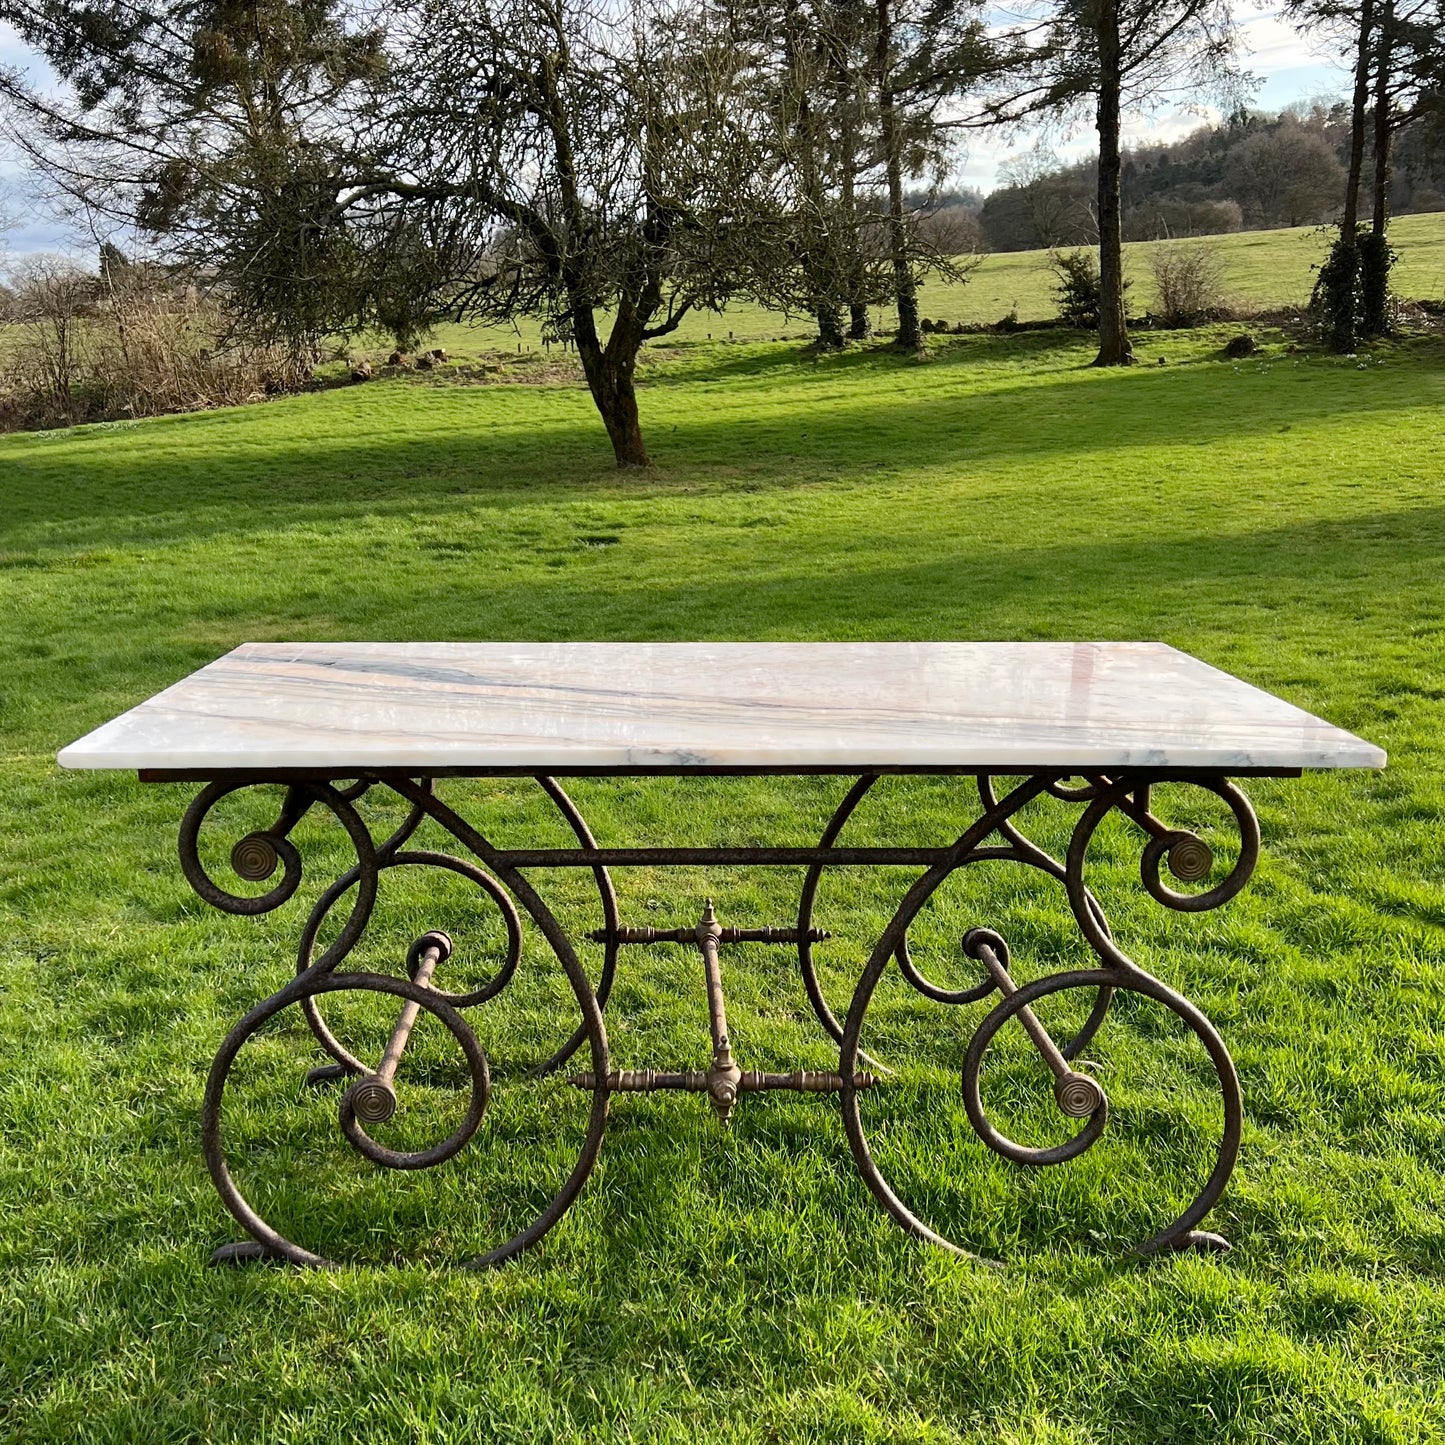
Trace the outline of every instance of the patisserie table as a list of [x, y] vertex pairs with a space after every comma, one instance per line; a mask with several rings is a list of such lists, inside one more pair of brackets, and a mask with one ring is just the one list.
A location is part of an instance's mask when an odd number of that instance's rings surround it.
[[[276, 910], [298, 891], [303, 861], [290, 835], [304, 815], [321, 809], [346, 831], [356, 862], [321, 893], [303, 928], [296, 976], [238, 1020], [214, 1056], [201, 1109], [204, 1156], [221, 1200], [250, 1238], [217, 1251], [216, 1262], [269, 1258], [318, 1267], [332, 1261], [279, 1233], [247, 1202], [229, 1169], [221, 1124], [229, 1074], [245, 1043], [283, 1010], [299, 1009], [326, 1060], [306, 1078], [339, 1087], [339, 1129], [379, 1169], [431, 1169], [458, 1155], [484, 1124], [492, 1084], [488, 1061], [466, 1016], [506, 990], [522, 960], [522, 916], [530, 917], [565, 972], [577, 1010], [571, 1038], [532, 1072], [541, 1077], [577, 1060], [569, 1082], [591, 1097], [585, 1141], [561, 1189], [514, 1237], [468, 1263], [497, 1264], [536, 1243], [575, 1201], [599, 1155], [612, 1094], [669, 1090], [703, 1093], [724, 1124], [744, 1094], [775, 1090], [836, 1094], [855, 1163], [879, 1203], [909, 1232], [962, 1254], [905, 1204], [873, 1159], [859, 1098], [889, 1081], [859, 1045], [870, 1002], [891, 965], [923, 997], [949, 1009], [991, 1000], [958, 1063], [967, 1118], [988, 1148], [1025, 1168], [1062, 1164], [1087, 1152], [1108, 1127], [1109, 1097], [1082, 1055], [1126, 992], [1169, 1010], [1207, 1054], [1223, 1111], [1207, 1180], [1189, 1205], [1136, 1249], [1227, 1247], [1200, 1225], [1223, 1192], [1239, 1152], [1243, 1114], [1238, 1076], [1221, 1036], [1196, 1006], [1123, 952], [1084, 876], [1091, 841], [1108, 815], [1124, 816], [1142, 835], [1141, 883], [1162, 907], [1191, 913], [1220, 907], [1245, 887], [1260, 853], [1259, 823], [1236, 778], [1385, 765], [1382, 750], [1240, 680], [1159, 643], [253, 643], [243, 645], [62, 750], [66, 768], [136, 770], [144, 781], [203, 783], [180, 824], [180, 865], [203, 900], [233, 915]], [[602, 847], [558, 778], [841, 775], [853, 780], [814, 846]], [[983, 860], [1013, 862], [1055, 880], [1093, 963], [1015, 983], [1008, 944], [996, 931], [976, 926], [960, 940], [978, 982], [950, 989], [925, 977], [909, 949], [909, 926], [948, 877]], [[500, 911], [508, 938], [506, 962], [483, 986], [458, 994], [440, 987], [453, 943], [440, 926], [417, 936], [397, 974], [344, 967], [366, 929], [388, 868], [434, 868], [472, 883]], [[695, 952], [706, 991], [711, 1036], [707, 1067], [619, 1070], [610, 1065], [604, 1013], [624, 949], [671, 944]], [[788, 948], [817, 1024], [838, 1047], [835, 1070], [744, 1069], [729, 1038], [721, 958], [739, 941]], [[763, 928], [728, 924], [725, 903], [661, 928], [623, 920], [610, 869], [713, 866], [801, 869], [797, 915]], [[917, 873], [877, 937], [841, 1020], [823, 997], [813, 951], [828, 938], [812, 916], [823, 870], [905, 866]], [[423, 1010], [438, 1018], [465, 1057], [470, 1091], [464, 1119], [445, 1140], [408, 1153], [368, 1134], [394, 1114], [410, 1035]], [[849, 846], [844, 825], [883, 775], [962, 774], [974, 778], [979, 802], [945, 846]], [[1009, 1023], [1022, 1028], [1051, 1077], [1056, 1109], [1077, 1131], [1048, 1148], [1017, 1143], [994, 1126], [980, 1096], [979, 1073], [991, 1041]], [[508, 848], [483, 835], [446, 799], [449, 778], [532, 777], [575, 835], [575, 847]], [[271, 888], [250, 894], [221, 886], [201, 862], [200, 827], [219, 802], [236, 791], [279, 782], [286, 790], [275, 822], [236, 840], [229, 859], [237, 878]], [[598, 890], [601, 963], [594, 980], [534, 881], [539, 869], [590, 869]], [[1151, 788], [1188, 783], [1222, 800], [1237, 828], [1238, 854], [1222, 878], [1209, 843], [1155, 815]], [[347, 991], [393, 998], [396, 1020], [380, 1058], [357, 1058], [329, 1029], [320, 1001]], [[1020, 809], [1046, 795], [1078, 810], [1064, 856], [1052, 857], [1021, 831]], [[1053, 1038], [1034, 1005], [1075, 989], [1091, 1000], [1085, 1023], [1068, 1039]], [[363, 816], [365, 795], [386, 789], [406, 801], [407, 819], [379, 843]], [[462, 854], [407, 849], [412, 833], [428, 818], [452, 835]], [[318, 954], [323, 925], [349, 896], [349, 912]]]

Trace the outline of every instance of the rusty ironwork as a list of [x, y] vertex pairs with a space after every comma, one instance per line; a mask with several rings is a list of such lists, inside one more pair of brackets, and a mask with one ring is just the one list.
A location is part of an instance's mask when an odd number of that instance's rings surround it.
[[[777, 944], [826, 941], [832, 936], [828, 931], [819, 929], [801, 930], [779, 927], [745, 928], [729, 926], [720, 928], [717, 939], [721, 943], [754, 942]], [[592, 931], [587, 937], [596, 942], [614, 941], [619, 944], [649, 945], [666, 942], [695, 943], [697, 936], [697, 927], [664, 929], [645, 927], [623, 927], [613, 931], [602, 929]], [[711, 908], [711, 900], [707, 900], [707, 906]]]
[[[724, 943], [751, 942], [798, 945], [827, 940], [830, 935], [825, 930], [772, 927], [754, 928], [724, 927], [717, 921], [711, 897], [706, 900], [700, 921], [692, 929], [640, 927], [596, 930], [591, 936], [594, 940], [631, 944], [681, 943], [695, 945], [702, 958], [713, 1049], [711, 1065], [707, 1070], [679, 1071], [627, 1070], [609, 1072], [602, 1085], [612, 1092], [648, 1092], [672, 1090], [706, 1092], [721, 1123], [727, 1127], [738, 1094], [774, 1090], [805, 1092], [839, 1092], [843, 1081], [837, 1073], [800, 1070], [789, 1072], [743, 1071], [733, 1059], [721, 976], [720, 947]], [[596, 1075], [584, 1072], [573, 1075], [569, 1081], [581, 1090], [598, 1088]], [[870, 1088], [876, 1081], [873, 1075], [860, 1070], [853, 1081], [856, 1088]]]
[[[846, 824], [885, 771], [857, 776], [814, 847], [600, 847], [568, 793], [550, 776], [535, 779], [577, 840], [568, 848], [498, 848], [438, 795], [434, 778], [384, 772], [346, 779], [285, 771], [263, 775], [228, 774], [207, 781], [181, 821], [179, 848], [184, 874], [206, 903], [242, 917], [270, 913], [297, 894], [304, 864], [290, 835], [314, 812], [333, 817], [350, 840], [356, 862], [320, 892], [302, 927], [293, 979], [248, 1012], [224, 1039], [209, 1072], [202, 1112], [202, 1143], [217, 1193], [250, 1240], [216, 1251], [217, 1262], [267, 1258], [324, 1267], [328, 1258], [282, 1236], [247, 1202], [230, 1173], [223, 1134], [223, 1106], [231, 1067], [255, 1032], [290, 1008], [297, 1010], [328, 1060], [305, 1075], [313, 1083], [342, 1082], [337, 1121], [345, 1141], [381, 1169], [424, 1170], [459, 1155], [483, 1125], [494, 1086], [489, 1063], [466, 1016], [503, 994], [522, 965], [525, 917], [564, 969], [577, 1009], [567, 1041], [521, 1078], [552, 1074], [582, 1050], [584, 1059], [566, 1081], [589, 1097], [586, 1131], [573, 1166], [555, 1195], [516, 1235], [468, 1263], [496, 1265], [538, 1242], [576, 1200], [599, 1155], [612, 1094], [666, 1091], [704, 1093], [725, 1126], [742, 1094], [776, 1091], [838, 1094], [850, 1148], [866, 1185], [897, 1222], [920, 1238], [966, 1254], [916, 1215], [885, 1178], [871, 1151], [860, 1108], [862, 1096], [886, 1086], [887, 1069], [860, 1047], [865, 1021], [880, 980], [891, 965], [920, 997], [948, 1009], [992, 1002], [965, 1046], [958, 1072], [967, 1120], [985, 1145], [1015, 1165], [1044, 1168], [1079, 1158], [1107, 1132], [1111, 1108], [1103, 1083], [1081, 1058], [1122, 994], [1135, 994], [1168, 1009], [1205, 1048], [1222, 1105], [1223, 1125], [1207, 1180], [1178, 1217], [1137, 1246], [1138, 1251], [1228, 1247], [1200, 1225], [1225, 1188], [1239, 1151], [1242, 1106], [1237, 1075], [1220, 1035], [1196, 1007], [1123, 953], [1085, 876], [1090, 845], [1105, 817], [1120, 816], [1143, 831], [1140, 880], [1151, 897], [1170, 910], [1193, 913], [1223, 905], [1245, 885], [1259, 857], [1256, 815], [1235, 782], [1206, 773], [1034, 774], [1013, 778], [1006, 792], [988, 772], [976, 775], [980, 813], [950, 845], [853, 847], [838, 843]], [[909, 928], [939, 887], [961, 869], [990, 860], [1022, 864], [1061, 885], [1076, 924], [1098, 963], [1016, 983], [1008, 943], [990, 928], [974, 927], [961, 940], [961, 955], [978, 968], [978, 979], [954, 988], [929, 979], [910, 949]], [[706, 1069], [612, 1069], [603, 1017], [623, 949], [671, 944], [696, 951], [708, 1004], [711, 1053]], [[723, 986], [723, 949], [734, 944], [782, 945], [795, 951], [802, 988], [820, 1028], [839, 1050], [836, 1070], [744, 1070], [734, 1056]], [[399, 867], [432, 870], [465, 880], [499, 912], [507, 942], [482, 977], [446, 933], [431, 929], [412, 942], [399, 975], [347, 969], [346, 962], [364, 935], [385, 876]], [[693, 866], [800, 867], [804, 872], [794, 924], [745, 928], [720, 922], [709, 898], [695, 926], [623, 925], [611, 868]], [[921, 869], [871, 950], [841, 1022], [822, 995], [814, 950], [832, 936], [813, 919], [824, 870], [878, 866]], [[439, 1020], [463, 1056], [470, 1086], [464, 1119], [446, 1138], [412, 1152], [389, 1149], [366, 1133], [396, 1112], [410, 1037], [423, 1012]], [[1006, 1137], [987, 1116], [980, 1081], [991, 1043], [1014, 1020], [1046, 1069], [1058, 1115], [1078, 1126], [1063, 1143], [1034, 1148]], [[274, 824], [243, 835], [230, 850], [231, 869], [245, 882], [274, 885], [254, 896], [232, 892], [213, 879], [199, 856], [200, 829], [221, 800], [246, 787], [281, 783], [286, 789]], [[1239, 837], [1239, 855], [1222, 879], [1197, 891], [1181, 891], [1163, 880], [1202, 885], [1216, 872], [1213, 850], [1196, 834], [1172, 827], [1153, 812], [1152, 788], [1166, 781], [1202, 787], [1230, 809]], [[603, 951], [594, 985], [571, 940], [522, 870], [583, 867], [593, 875], [603, 919], [586, 937]], [[338, 1041], [321, 1010], [325, 997], [349, 992], [395, 999], [396, 1019], [379, 1060], [362, 1060]], [[1020, 810], [1041, 796], [1081, 809], [1062, 861], [1039, 848], [1019, 827]], [[1085, 995], [1088, 1016], [1071, 1038], [1056, 1040], [1034, 1010], [1040, 1000], [1073, 991]], [[405, 820], [378, 844], [356, 805], [378, 788], [410, 804]], [[406, 846], [427, 820], [449, 834], [470, 857]]]
[[[1243, 888], [1257, 864], [1260, 840], [1257, 820], [1242, 792], [1227, 779], [1189, 777], [1229, 805], [1240, 831], [1240, 854], [1228, 875], [1212, 889], [1185, 895], [1161, 883], [1161, 862], [1197, 880], [1203, 840], [1163, 824], [1149, 809], [1149, 788], [1163, 777], [1088, 777], [1082, 787], [1068, 787], [1060, 777], [1029, 776], [999, 799], [989, 778], [979, 778], [983, 814], [956, 842], [948, 856], [915, 881], [875, 947], [851, 1002], [839, 1059], [845, 1127], [859, 1170], [880, 1204], [910, 1233], [962, 1255], [971, 1253], [931, 1228], [896, 1193], [874, 1161], [860, 1114], [858, 1091], [847, 1082], [860, 1054], [859, 1037], [868, 1006], [886, 966], [906, 945], [908, 927], [934, 892], [955, 870], [986, 858], [1012, 858], [1062, 879], [1077, 925], [1104, 967], [1051, 974], [1018, 988], [1008, 973], [1008, 946], [989, 930], [974, 930], [964, 939], [964, 952], [985, 966], [984, 982], [949, 998], [938, 989], [919, 990], [941, 1002], [977, 1002], [997, 991], [1004, 996], [972, 1034], [962, 1069], [963, 1098], [972, 1128], [991, 1149], [1015, 1163], [1046, 1167], [1081, 1156], [1102, 1136], [1108, 1117], [1107, 1098], [1095, 1079], [1068, 1066], [1102, 1025], [1117, 993], [1125, 990], [1154, 1000], [1178, 1015], [1205, 1047], [1216, 1075], [1225, 1117], [1212, 1171], [1191, 1204], [1174, 1220], [1135, 1247], [1137, 1254], [1182, 1248], [1227, 1249], [1221, 1236], [1196, 1228], [1221, 1196], [1238, 1156], [1243, 1110], [1237, 1075], [1225, 1045], [1207, 1019], [1187, 1000], [1138, 966], [1117, 947], [1101, 908], [1083, 880], [1089, 846], [1103, 819], [1116, 810], [1150, 834], [1141, 861], [1141, 877], [1150, 894], [1170, 909], [1195, 912], [1221, 905]], [[1030, 1149], [1002, 1136], [987, 1119], [979, 1094], [979, 1072], [987, 1047], [1004, 1023], [1017, 1016], [1055, 1079], [1055, 1099], [1062, 1114], [1086, 1121], [1070, 1142], [1047, 1149]], [[1061, 866], [1024, 837], [1014, 819], [1023, 806], [1044, 793], [1086, 806], [1072, 833], [1066, 861]], [[1056, 1047], [1029, 1007], [1040, 998], [1073, 988], [1095, 990], [1093, 1008], [1081, 1032], [1065, 1045]], [[1002, 848], [984, 843], [994, 833], [1007, 840]]]
[[[607, 1075], [604, 1087], [613, 1092], [643, 1092], [668, 1091], [712, 1092], [715, 1076], [712, 1070], [662, 1071], [648, 1070], [615, 1070]], [[736, 1093], [784, 1090], [799, 1092], [839, 1092], [842, 1087], [841, 1077], [836, 1072], [799, 1070], [789, 1072], [739, 1071], [736, 1082]], [[597, 1087], [593, 1075], [583, 1073], [574, 1077], [572, 1081], [577, 1088], [590, 1089]], [[855, 1075], [855, 1088], [870, 1088], [878, 1081], [872, 1074], [861, 1072]]]

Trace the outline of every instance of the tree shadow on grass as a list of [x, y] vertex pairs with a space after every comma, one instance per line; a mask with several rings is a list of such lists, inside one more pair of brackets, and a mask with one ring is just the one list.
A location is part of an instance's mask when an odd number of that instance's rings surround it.
[[981, 550], [962, 539], [948, 541], [932, 556], [870, 561], [837, 557], [825, 566], [790, 546], [786, 528], [776, 538], [771, 567], [758, 562], [743, 586], [727, 570], [631, 580], [621, 544], [623, 572], [599, 580], [585, 551], [566, 567], [514, 577], [489, 574], [464, 557], [376, 586], [350, 580], [342, 590], [277, 597], [262, 574], [251, 592], [218, 602], [196, 595], [189, 630], [160, 648], [150, 631], [118, 632], [110, 649], [70, 668], [43, 662], [15, 668], [14, 689], [43, 686], [46, 724], [56, 747], [115, 712], [118, 700], [137, 701], [194, 664], [195, 642], [210, 637], [215, 654], [250, 637], [596, 640], [762, 639], [1111, 638], [1182, 641], [1223, 663], [1243, 632], [1267, 650], [1270, 613], [1287, 608], [1292, 638], [1314, 637], [1346, 652], [1354, 618], [1422, 586], [1445, 551], [1445, 505], [1374, 514], [1363, 521], [1308, 521], [1240, 534], [1201, 534], [1161, 540], [1124, 538]]
[[[11, 453], [10, 530], [41, 524], [46, 546], [66, 523], [65, 543], [81, 538], [168, 540], [254, 532], [258, 527], [335, 526], [360, 513], [391, 513], [465, 506], [503, 509], [597, 498], [635, 501], [703, 487], [790, 490], [801, 481], [865, 482], [880, 467], [973, 469], [1060, 457], [1117, 456], [1125, 467], [1131, 453], [1155, 447], [1212, 447], [1320, 425], [1381, 418], [1431, 403], [1427, 386], [1402, 387], [1398, 375], [1361, 377], [1351, 370], [1296, 372], [1238, 377], [1231, 371], [1142, 371], [1056, 388], [1037, 378], [977, 391], [951, 389], [952, 367], [926, 395], [876, 394], [874, 383], [894, 370], [860, 363], [846, 378], [857, 389], [839, 398], [834, 374], [829, 397], [819, 399], [806, 384], [761, 408], [755, 395], [690, 396], [655, 388], [646, 426], [659, 467], [651, 473], [618, 472], [605, 462], [605, 441], [584, 395], [539, 388], [530, 415], [509, 399], [498, 420], [495, 393], [478, 390], [473, 411], [451, 428], [422, 435], [396, 435], [406, 419], [425, 414], [428, 398], [408, 396], [393, 429], [358, 438], [344, 415], [327, 418], [316, 412], [329, 398], [308, 398], [307, 435], [285, 426], [267, 436], [242, 430], [251, 417], [231, 413], [220, 435], [211, 416], [175, 420], [165, 429], [94, 439], [93, 461], [71, 444], [57, 457], [36, 446]], [[279, 420], [280, 403], [254, 412], [257, 422]]]
[[1061, 328], [1015, 333], [975, 333], [950, 339], [945, 345], [931, 349], [924, 362], [885, 339], [877, 339], [834, 353], [819, 352], [813, 345], [769, 345], [738, 343], [737, 355], [710, 343], [705, 353], [694, 356], [683, 353], [654, 359], [638, 374], [650, 389], [750, 378], [763, 379], [776, 376], [828, 378], [865, 371], [918, 375], [929, 367], [996, 366], [1076, 354], [1081, 367], [1093, 357], [1090, 333]]
[[[981, 550], [966, 538], [944, 541], [934, 557], [890, 557], [862, 566], [856, 556], [821, 563], [789, 548], [784, 527], [775, 571], [758, 565], [742, 587], [732, 575], [682, 576], [668, 582], [651, 575], [641, 587], [619, 579], [600, 586], [585, 575], [586, 559], [519, 588], [463, 570], [437, 579], [433, 597], [419, 591], [416, 622], [437, 621], [437, 599], [447, 595], [458, 608], [452, 635], [475, 635], [476, 623], [511, 622], [520, 636], [556, 637], [947, 636], [984, 637], [1016, 633], [1023, 618], [1030, 636], [1078, 636], [1081, 617], [1136, 635], [1142, 620], [1165, 623], [1181, 611], [1176, 584], [1191, 583], [1215, 594], [1198, 601], [1273, 607], [1291, 594], [1323, 620], [1339, 617], [1341, 597], [1390, 593], [1417, 568], [1432, 566], [1445, 549], [1445, 505], [1371, 514], [1366, 520], [1306, 521], [1243, 533], [1204, 533], [1163, 540], [1131, 537]], [[408, 630], [406, 616], [398, 616], [398, 635], [432, 635]], [[483, 609], [466, 616], [468, 598]]]

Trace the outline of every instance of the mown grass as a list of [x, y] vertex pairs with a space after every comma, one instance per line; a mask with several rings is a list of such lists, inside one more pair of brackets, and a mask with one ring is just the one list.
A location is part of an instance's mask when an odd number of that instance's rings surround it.
[[[1275, 310], [1306, 305], [1314, 285], [1314, 270], [1325, 255], [1331, 237], [1323, 227], [1301, 227], [1203, 238], [1202, 243], [1216, 250], [1223, 264], [1226, 300], [1238, 308]], [[987, 254], [964, 284], [925, 282], [920, 297], [923, 313], [930, 319], [969, 324], [994, 324], [1014, 310], [1022, 321], [1044, 320], [1056, 314], [1055, 281], [1045, 250]], [[1397, 294], [1409, 300], [1445, 298], [1445, 216], [1444, 212], [1398, 217], [1391, 222], [1391, 240], [1400, 257], [1393, 278]], [[686, 317], [675, 337], [688, 342], [758, 339], [809, 333], [807, 317], [788, 317], [742, 301], [720, 315], [700, 312]], [[436, 334], [441, 344], [462, 355], [485, 349], [540, 348], [540, 331], [535, 323], [523, 322], [516, 328], [444, 326]], [[1181, 242], [1133, 242], [1125, 245], [1126, 272], [1132, 283], [1130, 309], [1140, 314], [1158, 306], [1149, 258], [1157, 248], [1201, 243]], [[896, 325], [891, 309], [875, 308], [874, 325], [881, 329]]]
[[[1132, 309], [1142, 312], [1158, 305], [1148, 259], [1155, 249], [1202, 244], [1216, 250], [1224, 266], [1224, 290], [1231, 304], [1270, 309], [1306, 305], [1314, 285], [1314, 269], [1324, 257], [1332, 236], [1324, 228], [1302, 227], [1162, 243], [1136, 242], [1126, 244], [1126, 268], [1133, 285], [1129, 298]], [[932, 308], [950, 320], [995, 321], [1017, 301], [1020, 319], [1036, 319], [1053, 314], [1052, 277], [1044, 251], [987, 255], [961, 295], [939, 292]], [[1400, 256], [1393, 280], [1400, 297], [1440, 299], [1445, 293], [1445, 213], [1397, 217], [1391, 223], [1391, 240]], [[961, 305], [967, 313], [953, 318]]]
[[[683, 347], [647, 372], [642, 405], [658, 465], [646, 476], [618, 476], [586, 394], [573, 387], [431, 386], [386, 381], [230, 412], [0, 439], [4, 867], [0, 872], [0, 1431], [15, 1441], [243, 1440], [1230, 1441], [1421, 1441], [1445, 1438], [1445, 854], [1442, 350], [1437, 340], [1395, 344], [1348, 363], [1283, 350], [1237, 366], [1217, 359], [1222, 332], [1144, 338], [1145, 367], [1097, 374], [1085, 337], [951, 339], [923, 366], [878, 351], [822, 360], [782, 345]], [[1011, 1265], [988, 1271], [913, 1243], [885, 1219], [857, 1178], [829, 1100], [747, 1099], [724, 1136], [696, 1097], [622, 1099], [588, 1190], [540, 1250], [484, 1276], [441, 1268], [507, 1229], [566, 1167], [579, 1099], [517, 1076], [568, 1025], [565, 993], [532, 933], [515, 991], [477, 1014], [498, 1087], [484, 1132], [456, 1164], [418, 1180], [373, 1174], [333, 1143], [334, 1095], [296, 1096], [314, 1049], [294, 1027], [257, 1044], [236, 1087], [234, 1135], [243, 1180], [307, 1242], [353, 1259], [419, 1258], [398, 1270], [208, 1272], [206, 1253], [234, 1235], [201, 1166], [196, 1119], [207, 1061], [234, 1017], [288, 976], [305, 904], [345, 862], [336, 829], [306, 821], [304, 897], [258, 921], [215, 915], [188, 892], [174, 858], [174, 829], [191, 789], [58, 771], [55, 748], [244, 638], [1163, 638], [1388, 747], [1389, 771], [1256, 783], [1266, 854], [1252, 888], [1217, 914], [1165, 916], [1137, 886], [1138, 842], [1122, 825], [1101, 835], [1093, 878], [1126, 948], [1210, 1012], [1236, 1053], [1249, 1110], [1242, 1163], [1213, 1223], [1235, 1242], [1230, 1256], [1128, 1262], [1117, 1248], [1178, 1206], [1215, 1116], [1194, 1054], [1149, 1009], [1121, 1009], [1099, 1042], [1119, 1127], [1080, 1165], [1036, 1175], [1002, 1165], [971, 1139], [956, 1099], [961, 1044], [982, 1010], [946, 1011], [888, 982], [867, 1039], [902, 1071], [867, 1113], [885, 1168], [935, 1223]], [[811, 840], [843, 789], [820, 782], [578, 783], [575, 793], [604, 841]], [[1001, 928], [1024, 976], [1085, 960], [1057, 891], [998, 871], [953, 883], [918, 929], [917, 954], [941, 978], [961, 979], [955, 939], [973, 921]], [[608, 1026], [619, 1066], [695, 1066], [704, 1060], [705, 1009], [693, 960], [661, 949], [629, 956]], [[749, 1067], [828, 1066], [829, 1056], [782, 955], [758, 947], [728, 956], [730, 1021]], [[732, 922], [788, 922], [796, 875], [621, 875], [624, 912], [635, 921], [688, 922], [708, 891]], [[363, 962], [388, 969], [422, 926], [450, 926], [463, 947], [450, 978], [483, 975], [498, 951], [493, 913], [392, 876]], [[838, 1009], [907, 876], [836, 877], [823, 890], [825, 986]], [[971, 809], [963, 784], [891, 780], [859, 812], [857, 838], [945, 839]], [[499, 840], [562, 839], [528, 784], [453, 785], [449, 792]], [[428, 1033], [408, 1062], [415, 1136], [455, 1115], [455, 1059]], [[988, 1096], [1001, 1117], [1029, 1128], [1038, 1077], [1019, 1039], [1002, 1038]], [[1177, 788], [1159, 806], [1229, 850], [1219, 813]], [[542, 879], [569, 923], [595, 921], [586, 879]], [[1029, 826], [1057, 848], [1071, 814], [1051, 804]], [[381, 1014], [336, 1012], [373, 1046]], [[252, 801], [219, 820], [240, 829], [265, 809]]]

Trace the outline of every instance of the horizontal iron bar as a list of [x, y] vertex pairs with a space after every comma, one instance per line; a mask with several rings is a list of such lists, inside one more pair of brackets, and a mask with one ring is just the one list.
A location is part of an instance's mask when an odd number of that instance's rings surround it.
[[499, 863], [517, 868], [663, 866], [806, 866], [814, 864], [931, 866], [950, 857], [951, 848], [855, 847], [851, 848], [805, 847], [724, 847], [707, 848], [647, 848], [499, 849], [495, 855]]
[[[587, 935], [593, 942], [648, 945], [665, 942], [699, 945], [697, 929], [684, 927], [664, 929], [645, 927], [619, 927], [614, 933], [605, 928], [594, 930]], [[794, 927], [741, 928], [728, 926], [720, 928], [719, 943], [756, 942], [782, 944], [795, 944], [800, 941], [799, 931]], [[833, 936], [826, 930], [811, 928], [803, 936], [810, 942], [824, 942]]]
[[[649, 1092], [671, 1090], [706, 1092], [710, 1087], [710, 1077], [707, 1071], [688, 1071], [622, 1070], [609, 1073], [602, 1082], [609, 1092]], [[743, 1071], [737, 1088], [742, 1093], [778, 1090], [805, 1092], [839, 1092], [843, 1086], [843, 1079], [838, 1073], [798, 1070], [790, 1072]], [[596, 1087], [594, 1074], [588, 1072], [571, 1075], [568, 1081], [573, 1087], [590, 1090]], [[854, 1076], [854, 1087], [861, 1089], [871, 1088], [878, 1082], [873, 1074], [858, 1071]]]

